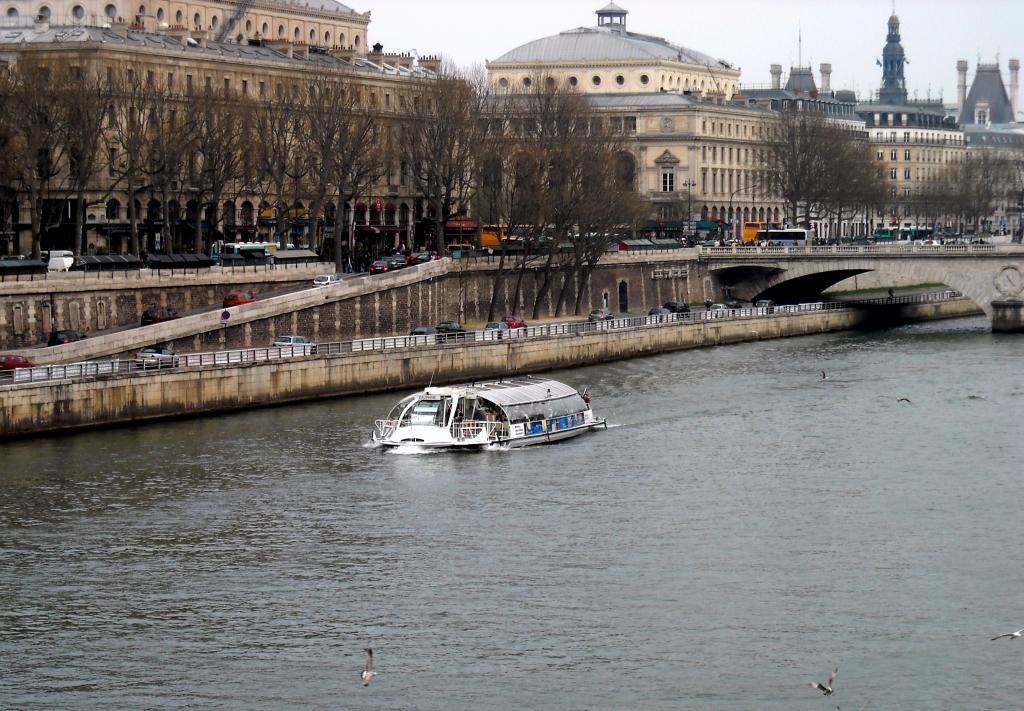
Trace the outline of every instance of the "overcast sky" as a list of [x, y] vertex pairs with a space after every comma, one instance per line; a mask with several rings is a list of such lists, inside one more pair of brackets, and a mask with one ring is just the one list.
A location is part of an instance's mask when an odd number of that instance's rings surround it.
[[[798, 61], [798, 27], [803, 39], [803, 65], [812, 64], [818, 82], [818, 63], [832, 63], [832, 88], [855, 89], [860, 96], [879, 87], [881, 70], [874, 61], [881, 56], [893, 0], [616, 0], [628, 12], [627, 27], [631, 31], [663, 37], [675, 43], [730, 61], [742, 69], [741, 82], [749, 85], [770, 83], [769, 64], [782, 63], [785, 72]], [[358, 11], [371, 11], [370, 41], [383, 43], [386, 51], [418, 50], [420, 54], [443, 54], [461, 65], [481, 64], [529, 41], [575, 27], [596, 25], [595, 11], [606, 4], [606, 0], [342, 0]], [[969, 60], [969, 83], [980, 54], [981, 62], [999, 61], [1008, 86], [1007, 60], [1012, 57], [1024, 59], [1024, 0], [896, 0], [903, 44], [909, 61], [905, 71], [910, 96], [939, 98], [940, 92], [947, 103], [956, 103], [956, 59]]]

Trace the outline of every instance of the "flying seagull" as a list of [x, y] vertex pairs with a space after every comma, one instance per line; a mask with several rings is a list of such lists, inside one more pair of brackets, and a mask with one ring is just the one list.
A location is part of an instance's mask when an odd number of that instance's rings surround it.
[[821, 691], [823, 695], [830, 695], [834, 693], [834, 681], [838, 672], [838, 668], [836, 668], [830, 675], [827, 682], [824, 684], [813, 682], [809, 684], [810, 687], [815, 689]]
[[821, 372], [821, 380], [823, 380], [827, 379], [827, 375], [825, 371], [823, 369]]
[[1021, 637], [1024, 632], [1024, 628], [1023, 628], [1014, 632], [1002, 634], [996, 637], [992, 638], [992, 642], [993, 641], [1006, 637], [1010, 638], [1012, 640]]
[[912, 402], [909, 398], [905, 397], [901, 397], [897, 398], [897, 403], [900, 403], [905, 402], [909, 404], [912, 404]]
[[372, 680], [376, 675], [376, 673], [373, 669], [373, 652], [372, 648], [366, 648], [367, 657], [364, 669], [361, 673], [361, 680], [364, 687], [369, 685]]

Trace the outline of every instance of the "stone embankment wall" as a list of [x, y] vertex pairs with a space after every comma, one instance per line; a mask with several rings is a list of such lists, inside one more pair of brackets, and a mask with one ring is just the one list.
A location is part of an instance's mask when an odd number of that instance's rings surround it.
[[[670, 324], [588, 334], [458, 345], [442, 345], [382, 352], [370, 352], [141, 375], [117, 375], [97, 379], [0, 387], [0, 438], [274, 405], [293, 401], [421, 387], [429, 382], [454, 382], [564, 368], [656, 354], [674, 350], [850, 329], [870, 325], [872, 313], [837, 310], [685, 324]], [[977, 307], [966, 299], [900, 307], [904, 320], [953, 317], [977, 313]]]
[[181, 312], [207, 307], [219, 307], [227, 292], [237, 289], [257, 293], [298, 284], [309, 284], [312, 278], [324, 269], [324, 264], [267, 269], [207, 270], [199, 272], [154, 273], [147, 269], [129, 272], [85, 273], [77, 272], [48, 274], [45, 278], [0, 281], [0, 350], [24, 349], [45, 342], [51, 330], [68, 329], [92, 332], [139, 324], [143, 311], [150, 307], [172, 307]]

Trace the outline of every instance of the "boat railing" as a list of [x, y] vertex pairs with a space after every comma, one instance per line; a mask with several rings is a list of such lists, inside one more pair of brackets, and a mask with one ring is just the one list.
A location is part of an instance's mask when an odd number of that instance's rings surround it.
[[451, 429], [453, 438], [458, 441], [478, 438], [481, 432], [486, 431], [488, 439], [493, 439], [499, 436], [508, 437], [507, 424], [500, 422], [492, 421], [464, 420], [453, 424]]
[[375, 421], [375, 427], [378, 439], [385, 439], [391, 436], [397, 428], [399, 424], [399, 420], [395, 419], [379, 419]]

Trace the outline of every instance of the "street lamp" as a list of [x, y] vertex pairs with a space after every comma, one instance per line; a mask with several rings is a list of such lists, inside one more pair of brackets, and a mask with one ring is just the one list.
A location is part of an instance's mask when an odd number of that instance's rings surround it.
[[691, 224], [692, 218], [692, 189], [696, 187], [696, 182], [689, 178], [682, 183], [687, 189], [687, 218], [686, 222], [687, 228], [687, 237], [691, 237], [693, 233]]

